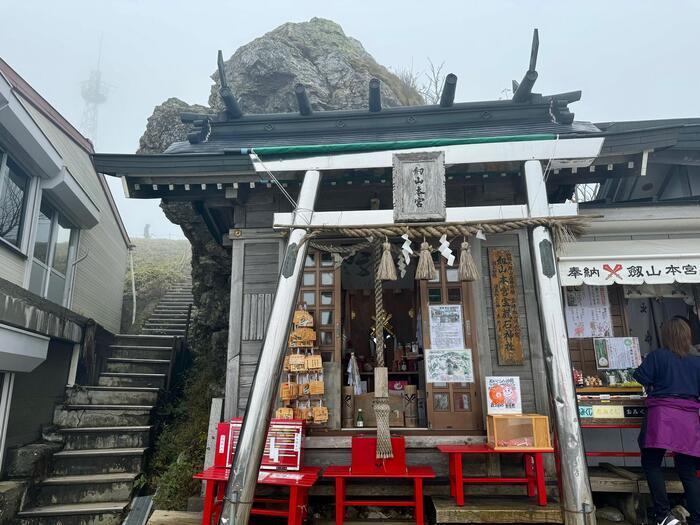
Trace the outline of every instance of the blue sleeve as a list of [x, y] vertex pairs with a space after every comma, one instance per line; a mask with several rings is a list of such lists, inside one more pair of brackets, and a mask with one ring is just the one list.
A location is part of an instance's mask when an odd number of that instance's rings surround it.
[[651, 351], [644, 359], [640, 366], [635, 371], [633, 374], [634, 379], [636, 380], [645, 387], [653, 385], [656, 375], [656, 351]]

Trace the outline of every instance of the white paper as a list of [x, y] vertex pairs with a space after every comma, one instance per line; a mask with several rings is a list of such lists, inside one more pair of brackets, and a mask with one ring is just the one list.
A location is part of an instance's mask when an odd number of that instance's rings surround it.
[[430, 339], [432, 349], [464, 349], [464, 342], [462, 312], [461, 305], [455, 304], [429, 305]]
[[426, 381], [429, 383], [474, 383], [474, 375], [471, 349], [465, 348], [460, 349], [425, 349], [425, 363]]
[[522, 404], [520, 382], [519, 376], [487, 376], [485, 379], [485, 385], [487, 405], [487, 414], [491, 415], [498, 414], [522, 414]]
[[276, 446], [275, 441], [275, 437], [270, 437], [269, 442], [269, 456], [271, 461], [274, 462], [279, 462], [279, 450]]
[[568, 335], [570, 338], [613, 337], [613, 332], [607, 286], [591, 286], [585, 285], [577, 288], [565, 288], [565, 311]]
[[594, 338], [594, 348], [596, 359], [596, 365], [599, 370], [614, 370], [636, 368], [641, 364], [641, 356], [639, 342], [636, 337], [617, 337], [613, 338]]

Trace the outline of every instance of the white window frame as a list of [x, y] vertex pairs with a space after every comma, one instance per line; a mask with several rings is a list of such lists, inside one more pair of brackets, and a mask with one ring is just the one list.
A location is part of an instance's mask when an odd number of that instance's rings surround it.
[[[16, 245], [0, 236], [0, 246], [4, 246], [11, 250], [16, 251], [26, 255], [27, 242], [30, 231], [31, 223], [29, 219], [31, 216], [31, 196], [35, 190], [33, 186], [34, 178], [27, 173], [23, 168], [22, 173], [27, 179], [27, 185], [24, 191], [21, 229], [19, 232], [19, 244]], [[8, 160], [10, 156], [6, 149], [0, 146], [0, 196], [3, 195], [7, 179], [9, 176], [9, 169]]]
[[[30, 250], [33, 245], [33, 228], [37, 196], [40, 190], [40, 182], [38, 178], [31, 175], [27, 170], [20, 166], [22, 173], [28, 178], [28, 182], [25, 192], [25, 198], [22, 222], [22, 228], [20, 232], [20, 242], [18, 246], [0, 237], [0, 248], [4, 247], [10, 250], [25, 256], [31, 258]], [[2, 195], [6, 178], [9, 174], [9, 170], [8, 161], [12, 156], [4, 146], [0, 145], [0, 195]], [[28, 264], [25, 267], [25, 278], [23, 284], [25, 290], [28, 286], [29, 280]]]
[[74, 264], [76, 257], [79, 233], [79, 229], [72, 225], [71, 232], [69, 243], [67, 267], [65, 275], [55, 270], [52, 265], [54, 259], [58, 229], [58, 221], [61, 214], [60, 209], [49, 200], [45, 203], [55, 212], [51, 218], [47, 259], [50, 262], [47, 264], [34, 258], [34, 242], [36, 238], [36, 227], [38, 223], [39, 214], [41, 210], [41, 198], [39, 198], [34, 220], [35, 225], [33, 229], [31, 254], [28, 258], [26, 277], [26, 283], [25, 288], [29, 289], [29, 282], [34, 264], [38, 264], [46, 274], [41, 291], [40, 296], [48, 300], [48, 291], [52, 272], [59, 274], [65, 281], [62, 299], [60, 305], [68, 308], [72, 298], [72, 290], [74, 278]]

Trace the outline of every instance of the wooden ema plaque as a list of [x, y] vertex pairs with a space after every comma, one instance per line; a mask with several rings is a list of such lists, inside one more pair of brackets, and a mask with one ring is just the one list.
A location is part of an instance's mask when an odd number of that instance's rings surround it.
[[288, 344], [289, 348], [309, 348], [315, 346], [316, 334], [313, 328], [303, 327], [301, 328], [295, 328], [290, 334]]
[[307, 372], [307, 363], [306, 356], [302, 354], [293, 354], [289, 356], [289, 371], [293, 373], [302, 372]]
[[[268, 431], [261, 465], [261, 469], [287, 470], [299, 470], [301, 465], [303, 429], [304, 421], [295, 419], [272, 419]], [[219, 423], [218, 427], [216, 448], [213, 466], [231, 468], [242, 424], [242, 418], [234, 418], [229, 422]]]
[[322, 357], [319, 355], [308, 355], [304, 358], [306, 359], [306, 368], [311, 371], [319, 371], [323, 369]]
[[308, 311], [302, 310], [296, 310], [293, 317], [293, 325], [300, 328], [305, 327], [313, 327], [314, 323], [313, 317]]
[[500, 365], [523, 365], [523, 353], [521, 341], [521, 331], [520, 327], [515, 274], [512, 254], [509, 250], [489, 249], [489, 264], [491, 276], [491, 286], [494, 316], [498, 353], [498, 361]]
[[292, 408], [286, 407], [281, 407], [276, 410], [276, 418], [279, 419], [293, 419], [294, 417], [294, 412]]

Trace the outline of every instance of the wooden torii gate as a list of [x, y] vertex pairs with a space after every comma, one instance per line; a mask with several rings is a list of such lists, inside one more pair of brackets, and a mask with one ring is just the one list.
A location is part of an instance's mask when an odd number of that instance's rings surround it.
[[[446, 208], [446, 222], [484, 222], [511, 219], [549, 219], [577, 215], [576, 203], [548, 204], [542, 161], [547, 162], [549, 168], [578, 166], [587, 167], [598, 155], [603, 143], [601, 138], [558, 139], [526, 142], [502, 142], [343, 154], [276, 160], [253, 163], [259, 172], [305, 171], [296, 209], [292, 214], [275, 214], [275, 227], [291, 230], [257, 370], [254, 377], [226, 492], [220, 525], [247, 525], [264, 446], [265, 435], [272, 413], [277, 382], [282, 370], [285, 345], [298, 293], [307, 244], [301, 242], [308, 229], [326, 226], [390, 225], [394, 223], [392, 210], [329, 212], [313, 212], [323, 170], [380, 168], [393, 166], [393, 153], [444, 151], [446, 165], [491, 162], [523, 162], [528, 205]], [[576, 404], [557, 267], [550, 230], [539, 225], [533, 229], [531, 237], [532, 251], [535, 263], [540, 315], [544, 325], [546, 365], [555, 411], [555, 421], [559, 443], [565, 524], [571, 525], [595, 524], [594, 509]]]

